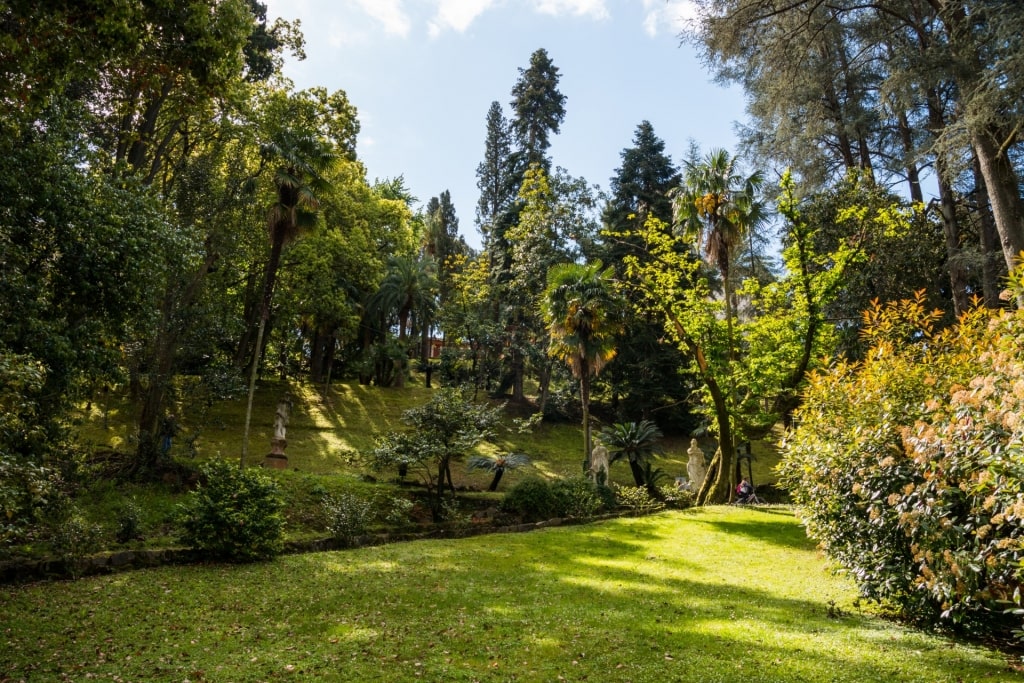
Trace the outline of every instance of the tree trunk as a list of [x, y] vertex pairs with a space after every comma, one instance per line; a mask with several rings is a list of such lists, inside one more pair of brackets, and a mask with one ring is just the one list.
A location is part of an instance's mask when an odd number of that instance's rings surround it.
[[488, 488], [488, 491], [492, 492], [496, 491], [499, 483], [504, 473], [504, 468], [498, 468], [495, 472], [492, 480]]
[[1011, 272], [1019, 262], [1020, 253], [1024, 250], [1024, 212], [1019, 194], [1017, 177], [1005, 153], [1000, 152], [990, 137], [983, 132], [976, 131], [972, 136], [971, 142], [983, 177], [988, 194], [1007, 269]]
[[251, 422], [253, 400], [256, 380], [262, 354], [265, 332], [270, 315], [270, 309], [277, 270], [283, 248], [283, 239], [278, 236], [284, 233], [282, 229], [275, 229], [273, 233], [274, 237], [271, 247], [271, 253], [266, 265], [259, 327], [250, 372], [246, 412], [245, 416], [240, 459], [240, 467], [244, 468], [248, 453], [248, 444]]
[[990, 308], [999, 307], [999, 277], [1002, 273], [997, 261], [999, 252], [999, 238], [988, 197], [984, 179], [976, 156], [975, 155], [973, 172], [975, 180], [974, 196], [979, 223], [980, 242], [983, 256], [982, 275], [983, 296], [985, 305]]
[[681, 340], [696, 360], [700, 376], [713, 400], [719, 435], [719, 447], [709, 466], [705, 479], [694, 502], [698, 505], [725, 503], [731, 499], [734, 485], [730, 480], [734, 455], [734, 448], [730, 417], [725, 396], [715, 377], [710, 374], [709, 365], [703, 350], [686, 332], [679, 320], [672, 316], [671, 312], [666, 311], [670, 321]]
[[208, 253], [203, 263], [192, 276], [177, 302], [173, 301], [173, 294], [169, 291], [165, 298], [159, 330], [153, 342], [153, 350], [148, 363], [149, 382], [143, 396], [143, 404], [138, 423], [138, 461], [134, 467], [134, 477], [152, 474], [159, 452], [156, 442], [158, 427], [165, 406], [166, 392], [173, 378], [178, 342], [186, 316], [181, 312], [187, 310], [196, 299], [208, 274], [219, 257], [207, 247]]
[[580, 388], [584, 438], [584, 446], [583, 473], [589, 472], [591, 464], [592, 442], [589, 405], [590, 401], [590, 381], [588, 364], [584, 361], [581, 367]]
[[642, 467], [638, 461], [634, 459], [629, 459], [628, 462], [636, 487], [646, 487], [646, 478]]

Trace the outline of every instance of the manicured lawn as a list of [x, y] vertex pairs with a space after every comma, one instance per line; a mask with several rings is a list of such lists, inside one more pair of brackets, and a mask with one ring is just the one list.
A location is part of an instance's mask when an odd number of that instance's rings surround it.
[[175, 567], [58, 583], [0, 587], [0, 680], [235, 681], [308, 680], [341, 681], [508, 681], [919, 682], [1024, 681], [998, 654], [907, 629], [858, 611], [851, 583], [831, 575], [787, 509], [719, 507], [510, 535], [493, 535], [453, 541], [426, 541], [341, 552], [290, 556], [264, 565]]

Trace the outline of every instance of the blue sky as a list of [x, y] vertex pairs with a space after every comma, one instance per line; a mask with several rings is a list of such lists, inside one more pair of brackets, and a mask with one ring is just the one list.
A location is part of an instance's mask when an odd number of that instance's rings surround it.
[[308, 59], [286, 62], [285, 73], [300, 88], [317, 86], [344, 90], [359, 112], [361, 131], [357, 150], [371, 180], [404, 175], [407, 185], [422, 202], [449, 189], [464, 234], [471, 245], [480, 246], [474, 216], [478, 194], [475, 171], [483, 156], [486, 113], [492, 101], [500, 101], [508, 117], [512, 88], [534, 50], [544, 47], [561, 73], [560, 90], [567, 98], [565, 120], [549, 151], [555, 164], [606, 189], [640, 121], [649, 120], [677, 163], [693, 139], [705, 150], [715, 147], [735, 148], [734, 122], [743, 119], [743, 99], [740, 90], [713, 84], [691, 48], [678, 40], [689, 12], [686, 0], [290, 0], [268, 0], [268, 16], [301, 20]]

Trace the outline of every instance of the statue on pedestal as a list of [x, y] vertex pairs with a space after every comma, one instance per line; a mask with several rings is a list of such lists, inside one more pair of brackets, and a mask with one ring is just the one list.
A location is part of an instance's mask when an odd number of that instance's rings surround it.
[[706, 465], [705, 456], [696, 439], [691, 439], [691, 445], [687, 452], [688, 457], [687, 468], [687, 472], [692, 490], [696, 491], [700, 489], [706, 475]]
[[604, 445], [599, 443], [592, 449], [590, 463], [590, 468], [589, 473], [595, 484], [599, 485], [610, 486], [609, 465], [609, 454], [607, 449]]
[[278, 403], [275, 415], [274, 426], [274, 434], [271, 440], [271, 452], [265, 457], [264, 466], [282, 469], [287, 468], [287, 457], [284, 452], [287, 445], [286, 428], [289, 421], [291, 405], [291, 400], [287, 396]]

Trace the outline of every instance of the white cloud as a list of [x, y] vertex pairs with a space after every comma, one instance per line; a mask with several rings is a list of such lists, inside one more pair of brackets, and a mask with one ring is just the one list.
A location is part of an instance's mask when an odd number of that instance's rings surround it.
[[556, 16], [567, 13], [577, 16], [589, 17], [596, 20], [606, 19], [610, 16], [604, 0], [533, 0], [534, 8], [539, 12]]
[[643, 25], [644, 29], [651, 37], [655, 37], [663, 30], [678, 34], [690, 28], [697, 17], [697, 8], [690, 0], [642, 0], [646, 13]]
[[438, 7], [435, 15], [428, 24], [429, 33], [431, 37], [436, 37], [446, 29], [451, 29], [462, 34], [476, 18], [495, 4], [495, 0], [438, 0]]
[[382, 24], [387, 33], [403, 37], [407, 36], [411, 27], [411, 22], [408, 15], [404, 10], [402, 0], [355, 0], [359, 7], [368, 15]]

